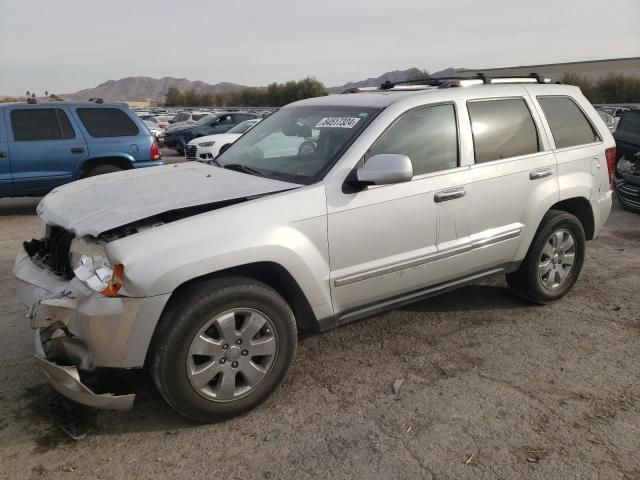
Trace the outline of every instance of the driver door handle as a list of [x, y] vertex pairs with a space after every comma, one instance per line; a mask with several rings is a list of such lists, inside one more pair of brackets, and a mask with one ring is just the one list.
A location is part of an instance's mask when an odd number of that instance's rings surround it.
[[457, 187], [445, 190], [435, 193], [434, 197], [434, 201], [438, 203], [464, 197], [466, 194], [466, 190], [462, 187]]
[[550, 176], [553, 174], [553, 170], [549, 168], [541, 168], [543, 169], [534, 170], [530, 172], [529, 176], [530, 180], [535, 180], [545, 178]]

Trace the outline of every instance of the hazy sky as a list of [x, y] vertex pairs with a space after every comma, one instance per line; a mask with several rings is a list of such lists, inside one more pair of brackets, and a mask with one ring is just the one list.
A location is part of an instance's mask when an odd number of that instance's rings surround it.
[[214, 83], [225, 81], [250, 85], [315, 76], [329, 87], [413, 66], [434, 71], [451, 66], [473, 68], [640, 56], [640, 0], [437, 0], [369, 0], [365, 1], [335, 0], [308, 1], [302, 0], [57, 0], [0, 0], [0, 94], [21, 94], [25, 91], [67, 93], [126, 76], [174, 76]]

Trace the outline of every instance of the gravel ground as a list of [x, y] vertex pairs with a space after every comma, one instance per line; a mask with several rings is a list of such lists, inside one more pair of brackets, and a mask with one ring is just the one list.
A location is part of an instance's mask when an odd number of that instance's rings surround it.
[[640, 216], [614, 210], [602, 237], [589, 243], [585, 268], [577, 285], [565, 299], [546, 307], [532, 306], [509, 294], [501, 277], [316, 336], [302, 339], [291, 375], [279, 392], [262, 406], [240, 418], [213, 425], [195, 425], [177, 416], [165, 405], [144, 373], [138, 374], [132, 386], [138, 395], [134, 410], [125, 413], [101, 412], [87, 416], [94, 429], [83, 441], [70, 440], [37, 408], [48, 389], [32, 358], [33, 343], [24, 308], [16, 303], [11, 277], [12, 263], [20, 242], [38, 234], [34, 199], [0, 199], [0, 479], [186, 478], [273, 479], [325, 478], [550, 479], [640, 479]]

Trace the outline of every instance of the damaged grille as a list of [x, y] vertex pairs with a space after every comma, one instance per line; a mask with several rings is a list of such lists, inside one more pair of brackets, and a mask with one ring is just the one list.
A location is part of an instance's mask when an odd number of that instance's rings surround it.
[[48, 229], [48, 233], [47, 237], [41, 240], [34, 239], [28, 242], [22, 243], [25, 249], [32, 261], [51, 270], [57, 275], [61, 276], [68, 279], [72, 279], [74, 274], [72, 268], [69, 254], [71, 242], [74, 238], [74, 234], [60, 227], [53, 226]]

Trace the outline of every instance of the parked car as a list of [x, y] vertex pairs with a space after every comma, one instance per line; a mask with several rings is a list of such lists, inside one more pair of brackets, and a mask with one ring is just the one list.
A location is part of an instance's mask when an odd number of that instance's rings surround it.
[[143, 120], [143, 122], [147, 127], [152, 135], [154, 136], [156, 141], [161, 148], [164, 143], [164, 129], [159, 128], [157, 124], [151, 121], [147, 120]]
[[189, 142], [185, 149], [185, 158], [188, 160], [209, 161], [215, 158], [223, 147], [227, 147], [259, 122], [261, 119], [253, 119], [242, 122], [228, 130], [226, 133], [215, 134], [197, 138]]
[[618, 121], [614, 116], [608, 113], [598, 109], [598, 113], [607, 127], [611, 132], [615, 131]]
[[46, 229], [44, 237], [26, 242], [14, 265], [18, 296], [30, 309], [31, 325], [35, 330], [37, 359], [55, 390], [81, 404], [122, 410], [131, 406], [135, 396], [93, 391], [84, 381], [86, 371], [98, 382], [101, 369], [133, 369], [147, 366], [163, 398], [180, 414], [199, 421], [212, 421], [246, 412], [267, 398], [284, 380], [295, 356], [298, 330], [326, 330], [500, 273], [517, 294], [539, 305], [559, 300], [571, 290], [585, 262], [586, 241], [597, 237], [611, 209], [610, 177], [615, 161], [615, 142], [604, 123], [578, 88], [565, 85], [529, 83], [463, 86], [471, 82], [431, 79], [422, 91], [385, 84], [385, 91], [321, 97], [290, 104], [256, 125], [217, 158], [217, 166], [192, 162], [75, 182], [42, 199], [37, 212]]
[[616, 141], [618, 158], [614, 184], [616, 192], [621, 204], [626, 208], [636, 212], [640, 212], [640, 109], [634, 109], [632, 110], [626, 110], [621, 117], [617, 128], [613, 135]]
[[192, 139], [225, 132], [239, 123], [249, 119], [255, 119], [257, 115], [250, 113], [222, 112], [207, 115], [191, 125], [171, 126], [165, 130], [165, 146], [176, 151], [181, 154], [184, 154], [185, 147]]
[[202, 111], [182, 111], [174, 115], [168, 122], [171, 126], [189, 125], [193, 124], [210, 114], [210, 112]]
[[175, 116], [169, 115], [156, 115], [149, 114], [145, 115], [139, 115], [143, 120], [151, 122], [155, 124], [158, 129], [164, 130], [170, 126], [170, 120]]
[[0, 105], [0, 197], [21, 196], [40, 196], [59, 186], [81, 178], [135, 168], [162, 165], [159, 147], [154, 138], [142, 121], [125, 105], [87, 102], [52, 102], [43, 104], [10, 103]]

